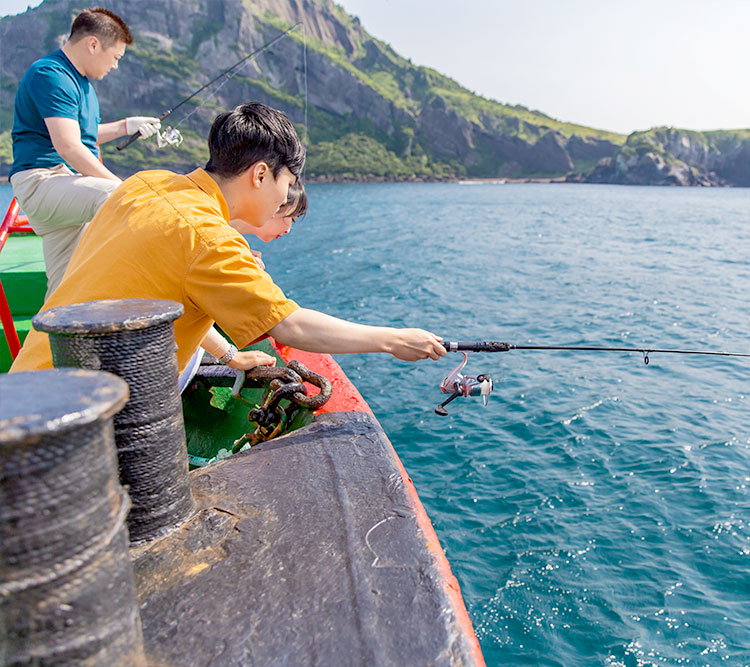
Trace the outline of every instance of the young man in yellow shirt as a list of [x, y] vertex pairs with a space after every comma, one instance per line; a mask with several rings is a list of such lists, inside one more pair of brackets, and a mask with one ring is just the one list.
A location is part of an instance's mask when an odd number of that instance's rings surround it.
[[[215, 321], [241, 349], [264, 335], [272, 335], [278, 342], [307, 351], [333, 353], [386, 352], [404, 360], [435, 359], [446, 354], [439, 337], [424, 330], [366, 326], [338, 319], [317, 311], [301, 308], [285, 296], [256, 262], [245, 239], [232, 225], [241, 229], [243, 224], [259, 227], [285, 202], [289, 186], [296, 181], [304, 163], [305, 151], [289, 119], [283, 113], [258, 103], [241, 105], [216, 117], [208, 138], [210, 157], [207, 167], [182, 176], [166, 171], [144, 171], [129, 178], [111, 195], [93, 219], [76, 248], [61, 283], [45, 303], [43, 309], [107, 298], [141, 298], [168, 299], [182, 303], [186, 312], [175, 323], [179, 371], [183, 370]], [[52, 363], [47, 335], [32, 330], [10, 371], [50, 368]]]

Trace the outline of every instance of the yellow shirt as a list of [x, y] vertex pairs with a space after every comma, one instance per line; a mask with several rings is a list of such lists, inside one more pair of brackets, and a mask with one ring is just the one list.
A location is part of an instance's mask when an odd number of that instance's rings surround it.
[[[244, 238], [228, 224], [229, 210], [218, 185], [204, 170], [198, 169], [185, 176], [165, 171], [146, 171], [135, 174], [116, 189], [97, 213], [77, 246], [60, 285], [50, 296], [43, 309], [107, 298], [148, 298], [173, 300], [183, 304], [185, 312], [174, 324], [179, 369], [183, 370], [215, 320], [240, 349], [260, 337], [298, 308], [256, 263]], [[31, 330], [10, 371], [31, 370], [53, 367], [47, 334]]]

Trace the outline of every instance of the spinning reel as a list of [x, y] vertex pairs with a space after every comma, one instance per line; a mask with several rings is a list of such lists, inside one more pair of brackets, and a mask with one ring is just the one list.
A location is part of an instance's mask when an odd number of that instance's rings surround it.
[[157, 133], [157, 144], [160, 149], [168, 145], [177, 148], [183, 141], [183, 137], [179, 130], [168, 125], [163, 131]]
[[440, 388], [442, 392], [451, 395], [434, 409], [435, 413], [441, 416], [448, 416], [445, 406], [459, 396], [467, 397], [473, 395], [481, 395], [485, 407], [493, 388], [493, 382], [489, 374], [481, 374], [475, 377], [463, 375], [461, 372], [467, 363], [467, 355], [463, 352], [463, 359], [459, 365], [455, 368], [445, 377], [441, 383]]

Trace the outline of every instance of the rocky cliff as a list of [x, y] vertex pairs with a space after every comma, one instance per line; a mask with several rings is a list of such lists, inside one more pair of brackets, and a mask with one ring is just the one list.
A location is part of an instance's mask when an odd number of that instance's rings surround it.
[[612, 157], [604, 157], [586, 178], [586, 182], [649, 185], [750, 186], [750, 130], [699, 132], [669, 128], [655, 128], [645, 132], [635, 132], [628, 137], [626, 142]]
[[[110, 144], [104, 146], [105, 161], [123, 176], [137, 169], [160, 166], [186, 171], [206, 161], [205, 136], [215, 113], [247, 100], [259, 100], [282, 109], [293, 119], [309, 148], [305, 177], [334, 180], [563, 177], [579, 181], [618, 183], [697, 185], [750, 185], [750, 131], [700, 133], [661, 128], [625, 136], [562, 122], [522, 106], [509, 106], [477, 96], [434, 70], [416, 66], [367, 33], [359, 21], [330, 0], [109, 0], [106, 5], [127, 20], [136, 38], [117, 70], [96, 84], [104, 122], [128, 115], [159, 115], [245, 56], [297, 23], [301, 25], [269, 49], [177, 111], [164, 123], [178, 127], [186, 139], [180, 148], [157, 149], [152, 141], [140, 141], [121, 153]], [[18, 82], [30, 63], [64, 42], [72, 17], [88, 3], [83, 0], [45, 0], [38, 8], [0, 20], [0, 175], [7, 174], [10, 165], [13, 98]]]
[[[600, 158], [613, 155], [625, 137], [557, 121], [541, 113], [480, 98], [434, 70], [415, 66], [366, 32], [357, 19], [329, 0], [167, 0], [149, 3], [144, 0], [111, 0], [105, 4], [129, 22], [136, 40], [117, 70], [96, 84], [104, 122], [128, 115], [159, 115], [241, 58], [298, 22], [302, 26], [246, 65], [236, 76], [216, 84], [165, 121], [180, 128], [186, 138], [180, 149], [156, 149], [152, 142], [138, 142], [121, 154], [106, 145], [105, 160], [123, 175], [139, 168], [161, 166], [187, 170], [205, 161], [204, 137], [216, 112], [253, 98], [283, 109], [293, 120], [310, 147], [306, 176], [333, 179], [431, 179], [435, 178], [557, 176], [590, 170]], [[0, 169], [8, 173], [13, 99], [18, 82], [31, 62], [60, 45], [65, 39], [72, 17], [87, 3], [76, 0], [48, 0], [25, 13], [0, 20]]]

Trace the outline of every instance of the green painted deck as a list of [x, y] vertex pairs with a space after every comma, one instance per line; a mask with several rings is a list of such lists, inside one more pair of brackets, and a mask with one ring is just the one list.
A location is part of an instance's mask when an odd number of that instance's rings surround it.
[[[46, 277], [43, 258], [41, 237], [31, 234], [11, 234], [0, 254], [0, 277], [15, 323], [19, 338], [23, 342], [31, 326], [31, 319], [43, 305], [46, 288]], [[0, 372], [6, 372], [10, 365], [11, 359], [4, 332], [0, 336]]]

